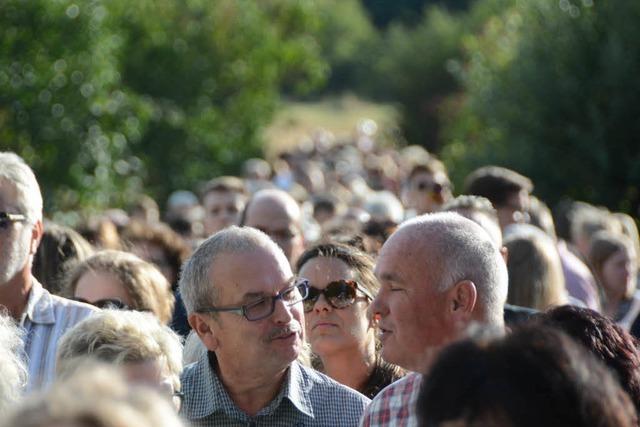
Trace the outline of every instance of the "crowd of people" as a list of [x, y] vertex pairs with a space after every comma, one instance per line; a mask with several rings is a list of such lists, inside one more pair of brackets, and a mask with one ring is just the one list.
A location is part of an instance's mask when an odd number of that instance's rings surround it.
[[128, 209], [109, 209], [70, 227], [44, 218], [42, 193], [32, 169], [16, 153], [0, 152], [0, 421], [0, 426], [290, 426], [637, 426], [640, 407], [640, 301], [638, 263], [640, 244], [635, 218], [580, 201], [565, 200], [552, 210], [535, 195], [532, 180], [510, 169], [491, 165], [470, 172], [462, 189], [454, 189], [443, 162], [420, 147], [384, 148], [369, 135], [342, 142], [321, 134], [272, 161], [249, 159], [238, 176], [213, 177], [199, 188], [173, 191], [162, 210], [154, 199], [143, 195]]

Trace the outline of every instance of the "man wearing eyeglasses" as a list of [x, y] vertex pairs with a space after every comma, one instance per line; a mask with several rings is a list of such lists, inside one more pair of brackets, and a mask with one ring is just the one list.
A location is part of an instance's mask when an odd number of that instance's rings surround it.
[[31, 274], [32, 261], [43, 233], [42, 211], [43, 203], [38, 183], [30, 167], [16, 154], [8, 152], [0, 152], [0, 308], [4, 307], [25, 331], [25, 352], [28, 357], [29, 380], [26, 391], [34, 390], [51, 382], [55, 374], [55, 357], [58, 340], [67, 329], [97, 310], [91, 306], [51, 295]]
[[304, 334], [304, 318], [302, 302], [308, 295], [308, 282], [294, 278], [289, 262], [282, 251], [266, 234], [253, 228], [232, 226], [217, 233], [203, 242], [184, 266], [180, 281], [180, 289], [188, 314], [189, 322], [208, 351], [199, 361], [185, 368], [182, 378], [184, 398], [181, 414], [196, 426], [229, 426], [246, 425], [355, 426], [369, 401], [366, 397], [297, 362], [303, 350]]

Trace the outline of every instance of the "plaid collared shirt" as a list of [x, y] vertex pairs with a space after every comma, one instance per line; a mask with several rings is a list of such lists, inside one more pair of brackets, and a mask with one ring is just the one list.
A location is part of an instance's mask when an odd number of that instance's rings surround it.
[[73, 326], [99, 309], [92, 306], [50, 294], [36, 279], [32, 277], [32, 285], [25, 310], [20, 318], [20, 326], [25, 330], [24, 343], [24, 349], [28, 359], [28, 381], [26, 392], [34, 391], [46, 386], [53, 381], [55, 374], [56, 353], [58, 342], [67, 329]]
[[186, 367], [182, 375], [182, 390], [184, 394], [184, 400], [180, 414], [195, 426], [356, 426], [365, 408], [370, 400], [354, 390], [340, 384], [320, 373], [305, 367], [294, 361], [287, 372], [285, 381], [282, 388], [274, 400], [253, 417], [250, 416], [236, 406], [225, 389], [212, 366], [216, 363], [214, 358], [205, 353], [199, 361]]
[[378, 394], [371, 403], [365, 412], [360, 424], [361, 427], [377, 426], [384, 427], [388, 426], [399, 427], [414, 427], [418, 425], [418, 421], [415, 408], [421, 386], [423, 375], [416, 373], [411, 373], [389, 385]]

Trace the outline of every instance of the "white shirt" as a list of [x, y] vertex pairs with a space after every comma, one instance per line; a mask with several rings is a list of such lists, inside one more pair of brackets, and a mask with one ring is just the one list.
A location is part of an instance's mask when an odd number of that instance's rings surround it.
[[20, 326], [25, 330], [24, 341], [24, 349], [28, 359], [28, 371], [29, 377], [26, 392], [32, 392], [44, 387], [52, 382], [55, 377], [55, 369], [56, 353], [58, 342], [67, 329], [100, 309], [90, 305], [74, 301], [51, 294], [32, 276], [32, 285], [25, 310], [20, 318]]

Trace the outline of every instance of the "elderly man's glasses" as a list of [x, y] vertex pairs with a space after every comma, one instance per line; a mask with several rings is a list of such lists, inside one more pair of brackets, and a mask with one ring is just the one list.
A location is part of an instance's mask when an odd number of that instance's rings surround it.
[[199, 313], [229, 312], [243, 316], [250, 321], [255, 321], [263, 319], [270, 316], [275, 311], [275, 305], [277, 300], [282, 300], [286, 306], [291, 306], [302, 301], [307, 297], [309, 288], [307, 279], [299, 279], [295, 284], [281, 291], [274, 296], [263, 297], [253, 302], [237, 307], [207, 307], [196, 310]]
[[4, 212], [0, 212], [0, 229], [7, 229], [12, 223], [17, 222], [26, 221], [27, 217], [22, 214], [15, 214]]
[[350, 280], [337, 280], [329, 283], [324, 289], [320, 289], [313, 287], [309, 287], [308, 297], [304, 300], [304, 309], [306, 313], [312, 311], [321, 294], [323, 295], [330, 306], [336, 309], [342, 309], [350, 306], [355, 302], [358, 290], [371, 301], [374, 297], [364, 288], [358, 286], [357, 282]]

